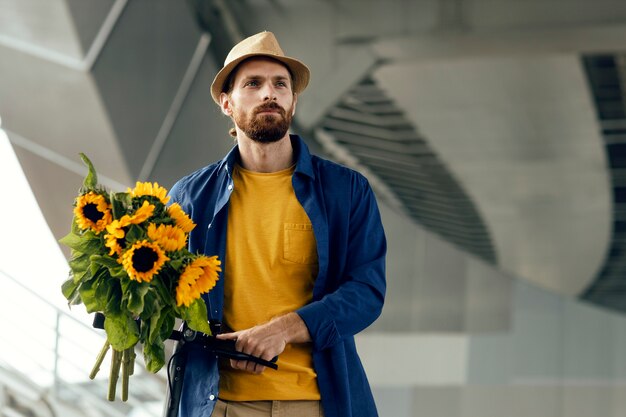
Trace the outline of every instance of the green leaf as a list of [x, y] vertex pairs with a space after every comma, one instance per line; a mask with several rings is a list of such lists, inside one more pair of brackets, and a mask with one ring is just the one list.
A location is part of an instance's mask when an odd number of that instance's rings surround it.
[[73, 215], [71, 227], [71, 232], [77, 235], [81, 234], [81, 230], [76, 221], [76, 217], [74, 216]]
[[152, 282], [157, 293], [161, 305], [165, 306], [169, 305], [170, 306], [174, 306], [174, 299], [171, 293], [161, 279], [161, 275], [155, 279], [154, 278]]
[[110, 270], [120, 268], [121, 266], [116, 259], [108, 255], [101, 255], [98, 254], [89, 256], [89, 259], [92, 263], [106, 267]]
[[127, 214], [127, 209], [131, 204], [131, 198], [129, 193], [123, 192], [110, 192], [110, 198], [112, 205], [112, 211], [114, 219], [120, 219], [123, 215]]
[[83, 303], [89, 313], [100, 311], [114, 314], [120, 311], [121, 292], [118, 280], [111, 277], [106, 268], [101, 267], [96, 272], [93, 279], [83, 282], [78, 290]]
[[160, 338], [163, 340], [167, 340], [171, 335], [175, 325], [175, 318], [174, 314], [172, 310], [168, 309], [168, 310], [162, 312], [160, 322], [161, 320], [160, 329]]
[[148, 339], [149, 333], [149, 317], [148, 319], [140, 321], [140, 327], [139, 325], [140, 333], [140, 341], [145, 344]]
[[158, 340], [163, 340], [159, 337], [160, 333], [159, 328], [160, 324], [161, 312], [157, 311], [147, 320], [145, 322], [146, 327], [148, 327], [147, 343], [154, 343]]
[[91, 263], [90, 264], [88, 270], [91, 274], [92, 276], [96, 277], [100, 270], [106, 269], [97, 264]]
[[144, 303], [143, 310], [140, 317], [145, 318], [149, 317], [161, 311], [161, 303], [159, 302], [157, 293], [155, 289], [151, 287], [144, 297]]
[[90, 265], [90, 266], [86, 271], [82, 271], [76, 274], [75, 273], [74, 281], [77, 282], [86, 282], [92, 279], [97, 275], [98, 269], [93, 270], [92, 265]]
[[168, 308], [169, 309], [162, 309], [151, 317], [149, 321], [149, 332], [147, 342], [150, 343], [155, 343], [160, 340], [160, 342], [169, 338], [175, 325], [175, 318], [172, 310]]
[[136, 242], [137, 241], [145, 239], [146, 235], [146, 234], [142, 228], [137, 225], [131, 224], [125, 236], [126, 241], [132, 243]]
[[139, 330], [136, 322], [131, 317], [126, 314], [121, 314], [119, 315], [107, 315], [104, 323], [104, 327], [107, 334], [107, 337], [113, 348], [119, 351], [122, 351], [134, 346], [139, 340]]
[[116, 277], [116, 278], [120, 279], [124, 278], [129, 279], [127, 272], [125, 270], [122, 265], [119, 265], [115, 268], [113, 268], [109, 270], [112, 277]]
[[106, 297], [106, 305], [104, 311], [105, 314], [116, 315], [121, 313], [121, 307], [122, 293], [120, 284], [118, 279], [113, 278], [109, 277], [107, 282], [108, 282]]
[[83, 183], [83, 187], [90, 190], [95, 189], [97, 182], [97, 174], [95, 169], [93, 165], [89, 159], [85, 154], [81, 153], [80, 152], [80, 156], [83, 162], [88, 168], [88, 174], [85, 178]]
[[182, 259], [172, 259], [169, 263], [169, 265], [172, 269], [176, 271], [180, 271], [182, 269], [183, 261]]
[[203, 299], [201, 298], [195, 301], [186, 308], [185, 307], [179, 308], [181, 314], [181, 318], [186, 321], [189, 327], [194, 330], [210, 335], [212, 334], [207, 318], [207, 312], [206, 305]]
[[64, 237], [58, 241], [76, 251], [87, 254], [95, 254], [100, 253], [104, 251], [101, 239], [94, 234], [88, 232], [83, 235], [77, 235], [74, 233], [70, 233]]
[[150, 288], [150, 284], [146, 282], [139, 283], [135, 281], [131, 281], [128, 287], [127, 292], [124, 296], [128, 295], [128, 310], [132, 312], [135, 316], [139, 316], [143, 312], [144, 306], [144, 298]]
[[98, 279], [94, 279], [82, 283], [78, 289], [79, 294], [82, 301], [88, 313], [103, 311], [106, 305], [105, 300], [101, 300], [96, 297], [96, 292], [98, 285]]
[[82, 241], [81, 236], [78, 235], [72, 232], [71, 232], [59, 240], [60, 243], [65, 245], [75, 250], [82, 252], [76, 248], [81, 245], [82, 245]]
[[158, 342], [153, 344], [148, 343], [143, 346], [144, 358], [147, 370], [153, 373], [157, 373], [163, 366], [165, 362], [164, 347], [162, 342]]
[[63, 283], [61, 289], [64, 296], [68, 300], [69, 304], [76, 304], [75, 301], [77, 298], [80, 303], [80, 298], [77, 290], [80, 284], [74, 282], [73, 278], [70, 278]]
[[90, 279], [92, 274], [88, 274], [89, 270], [84, 270], [86, 271], [81, 271], [75, 272], [77, 271], [72, 271], [72, 278], [75, 283], [78, 284], [82, 281], [86, 281]]
[[69, 261], [69, 265], [73, 272], [77, 272], [86, 271], [89, 265], [90, 260], [89, 255], [82, 253], [74, 251], [74, 257]]

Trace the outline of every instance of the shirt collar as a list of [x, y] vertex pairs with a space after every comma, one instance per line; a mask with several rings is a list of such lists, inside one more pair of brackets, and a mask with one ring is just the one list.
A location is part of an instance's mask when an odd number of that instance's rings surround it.
[[302, 174], [306, 175], [312, 179], [315, 179], [315, 174], [314, 174], [311, 155], [307, 146], [305, 142], [297, 135], [290, 135], [291, 140], [296, 162], [296, 166], [295, 173]]

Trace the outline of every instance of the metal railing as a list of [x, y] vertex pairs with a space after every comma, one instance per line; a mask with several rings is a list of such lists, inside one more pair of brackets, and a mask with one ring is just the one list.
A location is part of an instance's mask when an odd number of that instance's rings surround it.
[[97, 417], [156, 417], [161, 415], [166, 389], [164, 371], [155, 375], [145, 370], [142, 355], [138, 355], [134, 375], [130, 377], [128, 402], [119, 400], [121, 389], [118, 385], [118, 397], [114, 403], [106, 400], [109, 374], [110, 354], [106, 358], [99, 373], [94, 380], [89, 380], [89, 373], [105, 340], [104, 332], [93, 328], [89, 322], [90, 318], [80, 305], [69, 315], [0, 269], [0, 416], [24, 415], [23, 408], [31, 405], [28, 414], [44, 417], [67, 416], [73, 408], [76, 416], [87, 415]]

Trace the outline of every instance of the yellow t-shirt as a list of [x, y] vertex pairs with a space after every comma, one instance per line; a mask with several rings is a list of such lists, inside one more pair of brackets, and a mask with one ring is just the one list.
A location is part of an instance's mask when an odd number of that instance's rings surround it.
[[[273, 318], [294, 311], [310, 302], [314, 283], [318, 270], [318, 263], [315, 238], [310, 220], [295, 196], [291, 180], [295, 168], [272, 173], [257, 173], [235, 166], [233, 173], [234, 186], [229, 205], [224, 286], [224, 325], [234, 331], [242, 330], [267, 322]], [[268, 369], [258, 375], [232, 369], [225, 360], [220, 366], [220, 398], [231, 401], [280, 400], [320, 400], [320, 395], [317, 383], [317, 376], [313, 368], [310, 343], [288, 345], [278, 360], [279, 371]]]

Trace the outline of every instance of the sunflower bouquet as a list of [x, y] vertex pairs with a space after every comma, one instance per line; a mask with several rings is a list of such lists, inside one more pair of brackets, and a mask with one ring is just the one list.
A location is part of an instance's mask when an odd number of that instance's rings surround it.
[[81, 158], [89, 169], [74, 205], [74, 215], [71, 232], [59, 241], [71, 249], [70, 277], [62, 286], [62, 291], [70, 305], [83, 303], [89, 313], [98, 312], [105, 316], [104, 327], [107, 339], [90, 375], [94, 379], [107, 352], [112, 348], [112, 356], [108, 399], [113, 401], [121, 367], [122, 373], [122, 401], [128, 398], [128, 378], [132, 373], [135, 357], [135, 345], [142, 344], [146, 369], [155, 374], [165, 363], [164, 342], [171, 334], [177, 318], [184, 320], [191, 329], [210, 335], [206, 306], [200, 296], [213, 288], [221, 270], [217, 256], [210, 257], [190, 253], [187, 249], [188, 234], [195, 227], [194, 223], [177, 203], [168, 206], [167, 190], [156, 183], [138, 182], [135, 187], [124, 192], [109, 192], [97, 184], [97, 174], [90, 160], [82, 153]]

